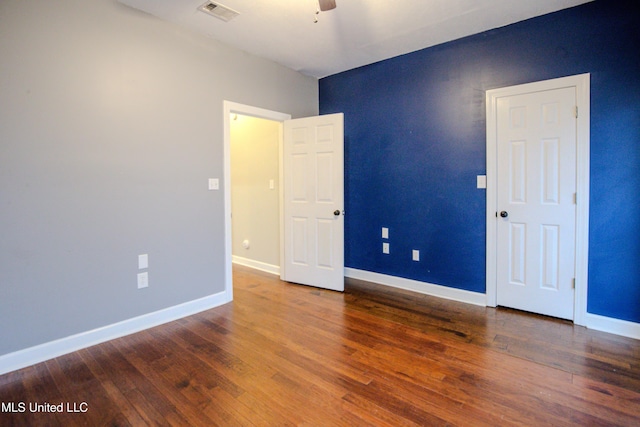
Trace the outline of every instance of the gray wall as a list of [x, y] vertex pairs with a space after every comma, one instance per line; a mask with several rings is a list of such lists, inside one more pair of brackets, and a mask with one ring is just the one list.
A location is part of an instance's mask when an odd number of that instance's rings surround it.
[[[207, 191], [207, 177], [223, 178], [223, 99], [292, 114], [296, 117], [318, 114], [317, 81], [282, 67], [180, 29], [110, 0], [70, 0], [44, 1], [2, 0], [0, 7], [0, 355], [106, 325], [223, 291], [223, 191]], [[136, 289], [137, 254], [149, 253], [149, 289]]]

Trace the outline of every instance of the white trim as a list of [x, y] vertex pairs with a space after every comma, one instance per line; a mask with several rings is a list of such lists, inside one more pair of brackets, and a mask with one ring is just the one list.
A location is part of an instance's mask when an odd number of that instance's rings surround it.
[[587, 313], [586, 318], [586, 324], [587, 328], [623, 336], [635, 339], [640, 339], [640, 323], [636, 323], [603, 316]]
[[578, 104], [577, 134], [578, 147], [577, 152], [577, 188], [576, 237], [576, 280], [574, 318], [574, 324], [585, 325], [587, 320], [588, 266], [589, 234], [590, 173], [590, 74], [583, 74], [575, 78], [581, 80], [576, 84], [577, 106]]
[[496, 125], [497, 115], [497, 102], [500, 97], [567, 87], [575, 87], [576, 91], [578, 111], [577, 128], [577, 195], [575, 276], [576, 280], [574, 304], [574, 324], [586, 326], [588, 281], [588, 250], [590, 155], [590, 73], [486, 91], [487, 148], [486, 239], [486, 306], [496, 307], [497, 303], [496, 217], [497, 193], [496, 161], [497, 149], [496, 145], [497, 131]]
[[[229, 293], [232, 297], [233, 290], [232, 267], [233, 258], [232, 253], [232, 234], [231, 211], [231, 158], [230, 115], [233, 113], [282, 122], [291, 119], [291, 115], [224, 100], [223, 105], [223, 167], [224, 181], [223, 185], [224, 193], [224, 226], [225, 258], [224, 262], [225, 266], [225, 291]], [[283, 227], [280, 223], [280, 246], [281, 250], [280, 259], [280, 274], [283, 274], [283, 258], [282, 253], [283, 243], [282, 239]], [[282, 130], [280, 130], [280, 140], [279, 147], [280, 159], [282, 159]], [[282, 185], [280, 185], [280, 208], [282, 213]], [[282, 161], [280, 161], [280, 182], [283, 182], [282, 175]], [[280, 214], [281, 221], [282, 223], [282, 215]]]
[[21, 350], [0, 356], [0, 375], [32, 365], [85, 348], [147, 329], [217, 307], [231, 301], [230, 295], [224, 291], [219, 293], [126, 320], [102, 327]]
[[273, 274], [280, 276], [280, 266], [270, 264], [238, 256], [232, 254], [232, 263], [248, 267], [254, 269]]
[[[486, 298], [485, 294], [462, 290], [383, 274], [350, 268], [345, 268], [345, 277], [369, 282], [437, 297], [480, 306], [485, 306]], [[603, 316], [587, 313], [585, 317], [585, 324], [580, 326], [585, 326], [590, 329], [636, 339], [640, 339], [640, 323], [636, 323]]]
[[486, 306], [486, 298], [485, 294], [458, 289], [414, 280], [351, 268], [345, 268], [345, 277], [356, 279], [410, 291], [455, 301], [481, 306]]
[[279, 164], [279, 186], [279, 231], [280, 229], [279, 238], [279, 260], [280, 264], [279, 269], [279, 273], [281, 280], [285, 277], [285, 247], [284, 230], [285, 226], [284, 215], [284, 144], [284, 122], [281, 122], [279, 129], [279, 150], [278, 154]]

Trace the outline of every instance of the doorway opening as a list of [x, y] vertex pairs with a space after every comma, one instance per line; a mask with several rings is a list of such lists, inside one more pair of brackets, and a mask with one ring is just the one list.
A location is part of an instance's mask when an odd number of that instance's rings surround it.
[[230, 124], [231, 150], [231, 196], [232, 226], [232, 263], [238, 264], [270, 273], [280, 275], [280, 200], [279, 193], [280, 183], [279, 174], [280, 166], [279, 149], [282, 136], [282, 122], [232, 113]]
[[[281, 130], [283, 121], [291, 119], [291, 115], [228, 101], [224, 101], [223, 105], [224, 151], [224, 210], [225, 262], [225, 291], [230, 301], [233, 297], [233, 276], [232, 272], [233, 256], [233, 244], [234, 240], [232, 218], [232, 122], [236, 118], [259, 119], [274, 123]], [[266, 199], [273, 198], [273, 193], [277, 193], [278, 200], [278, 243], [279, 249], [278, 264], [283, 261], [281, 235], [282, 217], [279, 213], [279, 209], [282, 204], [282, 185], [275, 185], [282, 182], [282, 140], [282, 131], [279, 130], [278, 141], [278, 168], [277, 177], [269, 177], [266, 182], [267, 188]], [[251, 239], [239, 237], [240, 241], [240, 247], [243, 248], [242, 241], [247, 240], [251, 249]], [[274, 190], [270, 189], [271, 179], [274, 179]], [[273, 170], [269, 170], [269, 176], [273, 174]], [[269, 264], [268, 260], [262, 264]]]

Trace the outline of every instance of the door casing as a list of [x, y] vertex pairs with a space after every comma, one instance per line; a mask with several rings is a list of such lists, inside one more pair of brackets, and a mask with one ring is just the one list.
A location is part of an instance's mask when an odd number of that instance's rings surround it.
[[497, 303], [497, 244], [497, 144], [497, 100], [502, 97], [569, 87], [576, 87], [577, 121], [577, 146], [576, 171], [577, 175], [576, 230], [574, 323], [580, 325], [586, 325], [588, 283], [588, 247], [590, 148], [590, 73], [490, 90], [486, 92], [487, 142], [487, 151], [486, 230], [486, 290], [487, 306], [495, 307]]

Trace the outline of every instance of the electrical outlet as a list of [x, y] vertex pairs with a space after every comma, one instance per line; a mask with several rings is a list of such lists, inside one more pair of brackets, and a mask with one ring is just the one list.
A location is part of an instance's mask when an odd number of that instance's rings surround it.
[[420, 261], [420, 251], [418, 250], [412, 250], [412, 260], [415, 261]]
[[382, 227], [382, 238], [384, 239], [388, 239], [389, 237], [389, 229], [386, 227]]
[[209, 178], [208, 183], [208, 189], [211, 190], [219, 190], [219, 179], [217, 178]]
[[382, 246], [382, 250], [383, 254], [389, 254], [390, 252], [390, 247], [389, 243], [385, 242]]
[[149, 272], [144, 272], [142, 273], [138, 273], [137, 277], [137, 281], [138, 289], [145, 288], [149, 286], [148, 273]]

